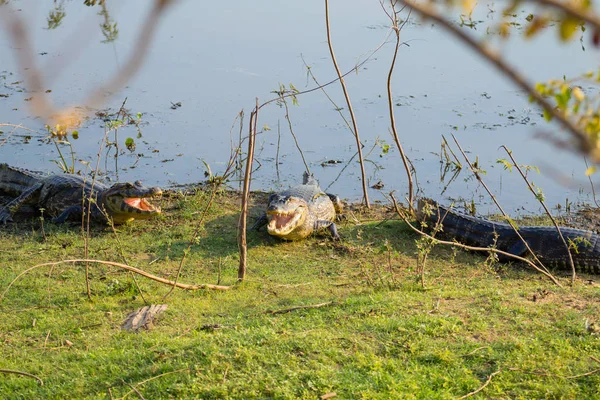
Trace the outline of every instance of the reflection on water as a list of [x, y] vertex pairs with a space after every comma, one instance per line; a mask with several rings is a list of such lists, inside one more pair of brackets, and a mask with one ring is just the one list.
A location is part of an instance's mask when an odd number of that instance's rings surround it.
[[[163, 19], [142, 69], [122, 91], [107, 100], [108, 111], [83, 110], [89, 117], [79, 129], [78, 139], [69, 139], [79, 159], [94, 161], [104, 134], [105, 114], [115, 113], [127, 97], [126, 109], [139, 123], [121, 127], [102, 163], [113, 180], [117, 166], [120, 180], [140, 179], [153, 186], [204, 181], [207, 168], [215, 175], [225, 170], [233, 143], [239, 135], [239, 125], [233, 123], [242, 109], [248, 116], [257, 96], [261, 102], [277, 97], [272, 92], [290, 84], [302, 91], [315, 86], [302, 61], [303, 57], [315, 78], [322, 84], [336, 78], [327, 48], [322, 3], [258, 1], [207, 2], [179, 1]], [[490, 203], [473, 178], [454, 160], [441, 136], [455, 135], [473, 160], [477, 157], [486, 179], [507, 209], [538, 211], [536, 201], [516, 174], [505, 171], [495, 160], [506, 157], [499, 146], [511, 148], [519, 163], [538, 166], [542, 174], [529, 174], [536, 185], [543, 188], [550, 206], [576, 199], [589, 200], [584, 160], [538, 138], [557, 128], [544, 122], [538, 110], [523, 95], [476, 56], [453, 41], [447, 34], [426, 22], [414, 21], [403, 28], [401, 46], [393, 81], [394, 102], [399, 135], [416, 170], [422, 194], [435, 198], [448, 197]], [[49, 79], [45, 89], [60, 106], [77, 105], [92, 90], [113, 76], [132, 50], [141, 25], [150, 8], [147, 1], [65, 2], [43, 3], [32, 0], [13, 2], [29, 26], [38, 65]], [[354, 140], [338, 110], [320, 90], [298, 97], [298, 106], [289, 103], [289, 118], [307, 163], [326, 188], [354, 201], [361, 198], [360, 172], [356, 164]], [[366, 165], [371, 197], [382, 200], [391, 189], [406, 194], [406, 177], [389, 131], [385, 87], [392, 49], [388, 43], [346, 80], [352, 98], [367, 157]], [[36, 132], [17, 130], [7, 139], [13, 128], [1, 127], [0, 161], [32, 169], [58, 171], [52, 162], [60, 159], [55, 147], [45, 143], [44, 122], [30, 116], [21, 72], [14, 63], [12, 44], [0, 34], [0, 123], [20, 124]], [[498, 44], [499, 51], [532, 81], [580, 75], [597, 60], [593, 50], [581, 51], [587, 40], [560, 45], [553, 30], [526, 42], [516, 37]], [[341, 70], [350, 71], [388, 37], [387, 18], [377, 2], [351, 0], [330, 5], [333, 41]], [[273, 104], [260, 110], [259, 125], [263, 128], [258, 140], [255, 187], [269, 190], [299, 181], [304, 165], [288, 126], [284, 109]], [[495, 26], [500, 10], [491, 3], [479, 6], [475, 14], [456, 20], [469, 32], [482, 37]], [[345, 103], [338, 84], [327, 86], [326, 92], [344, 113]], [[525, 23], [528, 13], [524, 10], [514, 15], [514, 24]], [[124, 143], [128, 137], [135, 139], [133, 151]]]

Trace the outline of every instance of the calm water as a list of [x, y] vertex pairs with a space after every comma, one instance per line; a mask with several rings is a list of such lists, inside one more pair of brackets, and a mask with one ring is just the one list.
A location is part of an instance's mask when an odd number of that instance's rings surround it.
[[[163, 17], [143, 67], [124, 89], [106, 100], [106, 106], [117, 110], [125, 98], [132, 113], [143, 112], [142, 138], [136, 139], [139, 158], [128, 152], [119, 157], [119, 180], [140, 179], [149, 184], [167, 186], [176, 183], [192, 183], [204, 180], [204, 160], [216, 174], [223, 171], [230, 152], [230, 131], [240, 110], [245, 110], [244, 133], [256, 97], [265, 102], [280, 85], [292, 83], [300, 91], [314, 86], [302, 62], [301, 54], [322, 84], [336, 78], [327, 47], [322, 1], [299, 2], [261, 1], [198, 2], [189, 0], [180, 2]], [[401, 37], [408, 45], [401, 47], [393, 82], [398, 129], [406, 151], [414, 163], [422, 192], [431, 198], [465, 198], [482, 204], [482, 212], [493, 210], [477, 182], [464, 170], [441, 196], [439, 151], [443, 134], [452, 144], [451, 132], [487, 172], [485, 179], [504, 205], [513, 211], [538, 212], [539, 208], [516, 173], [505, 172], [495, 161], [506, 156], [499, 146], [508, 145], [522, 164], [537, 165], [543, 174], [531, 173], [534, 183], [543, 188], [549, 205], [564, 204], [565, 199], [590, 201], [583, 159], [535, 137], [557, 129], [544, 123], [538, 110], [529, 104], [526, 97], [472, 53], [459, 45], [439, 28], [417, 20], [405, 26]], [[103, 43], [97, 7], [86, 7], [79, 1], [64, 1], [66, 15], [58, 29], [45, 29], [52, 2], [11, 1], [31, 31], [38, 64], [51, 77], [46, 84], [52, 98], [60, 106], [77, 105], [89, 91], [108, 79], [126, 60], [148, 8], [145, 0], [108, 1], [109, 10], [119, 29], [119, 37], [114, 43]], [[349, 200], [361, 198], [360, 170], [354, 161], [336, 178], [355, 153], [355, 141], [333, 106], [320, 90], [298, 98], [299, 106], [290, 106], [290, 119], [309, 165], [323, 186]], [[388, 43], [357, 72], [346, 77], [368, 159], [369, 186], [382, 182], [383, 190], [369, 189], [373, 199], [384, 199], [383, 194], [396, 189], [398, 197], [406, 193], [406, 178], [389, 130], [385, 84], [393, 47]], [[0, 122], [18, 124], [40, 131], [38, 135], [21, 131], [0, 148], [0, 161], [32, 169], [59, 171], [52, 161], [58, 159], [54, 146], [42, 143], [44, 122], [29, 115], [26, 92], [18, 92], [12, 83], [21, 80], [19, 68], [14, 61], [14, 44], [0, 33], [0, 85], [0, 110]], [[552, 30], [530, 42], [515, 38], [499, 46], [506, 59], [521, 69], [532, 81], [578, 75], [593, 67], [599, 56], [584, 36], [585, 52], [577, 39], [568, 45], [559, 44]], [[333, 42], [341, 70], [348, 71], [387, 38], [388, 22], [377, 1], [349, 0], [331, 3]], [[258, 125], [272, 128], [259, 136], [257, 158], [261, 166], [254, 175], [254, 188], [270, 190], [299, 181], [304, 166], [287, 127], [283, 109], [274, 104], [262, 109]], [[73, 142], [79, 159], [94, 161], [104, 132], [102, 120], [89, 119], [80, 130], [80, 138]], [[471, 33], [484, 37], [487, 26], [498, 21], [501, 6], [480, 6], [473, 20], [481, 21]], [[340, 107], [346, 107], [340, 88], [336, 83], [326, 89]], [[119, 143], [138, 134], [133, 126], [119, 130]], [[274, 163], [279, 139], [280, 177], [278, 181]], [[109, 157], [106, 166], [114, 180], [114, 159]], [[385, 155], [378, 143], [393, 145]], [[343, 163], [321, 166], [326, 160], [339, 160]], [[238, 137], [239, 126], [234, 126], [233, 137]], [[515, 20], [525, 24], [523, 13]], [[24, 145], [24, 134], [33, 138]], [[170, 109], [178, 101], [182, 107]]]

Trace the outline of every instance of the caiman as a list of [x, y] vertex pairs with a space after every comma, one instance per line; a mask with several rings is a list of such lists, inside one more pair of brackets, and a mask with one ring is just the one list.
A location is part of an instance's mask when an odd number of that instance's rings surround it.
[[[518, 256], [526, 257], [530, 253], [523, 242], [508, 223], [495, 222], [480, 218], [466, 215], [456, 212], [427, 199], [419, 201], [418, 214], [420, 219], [428, 224], [428, 229], [433, 229], [438, 222], [443, 226], [440, 234], [446, 237], [454, 239], [463, 244], [480, 247], [493, 247], [499, 250]], [[545, 226], [526, 226], [517, 228], [520, 234], [543, 264], [560, 269], [571, 269], [568, 252], [555, 227]], [[600, 274], [600, 235], [588, 230], [560, 227], [561, 232], [569, 247], [576, 270], [596, 274]], [[504, 262], [510, 261], [511, 257], [499, 255], [499, 261]]]
[[116, 183], [109, 187], [96, 181], [92, 186], [92, 180], [73, 174], [45, 175], [35, 172], [10, 166], [6, 164], [0, 164], [0, 192], [10, 195], [12, 199], [0, 209], [0, 222], [6, 224], [23, 205], [32, 205], [38, 209], [43, 209], [43, 213], [53, 218], [53, 222], [60, 223], [72, 217], [82, 217], [88, 204], [88, 199], [92, 198], [90, 216], [95, 220], [107, 222], [107, 216], [111, 218], [113, 222], [118, 224], [135, 219], [146, 219], [161, 213], [160, 208], [151, 204], [147, 199], [162, 194], [161, 188], [155, 187], [149, 188], [144, 186], [138, 181], [131, 183]]
[[266, 213], [255, 225], [267, 224], [267, 230], [270, 235], [286, 240], [298, 240], [303, 239], [315, 232], [327, 228], [335, 240], [340, 240], [335, 223], [336, 215], [342, 212], [342, 203], [338, 196], [324, 193], [321, 189], [316, 179], [311, 175], [304, 173], [302, 184], [290, 188], [281, 192], [270, 195]]

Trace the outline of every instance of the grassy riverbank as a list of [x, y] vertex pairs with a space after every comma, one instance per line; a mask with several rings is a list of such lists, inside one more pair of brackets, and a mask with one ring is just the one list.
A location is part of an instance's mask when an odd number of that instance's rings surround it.
[[[101, 265], [90, 265], [92, 301], [87, 300], [84, 267], [67, 264], [38, 268], [22, 276], [0, 301], [0, 369], [23, 371], [41, 378], [44, 384], [22, 375], [0, 373], [0, 392], [3, 398], [167, 398], [317, 398], [324, 395], [337, 398], [459, 398], [482, 387], [491, 375], [491, 380], [475, 398], [594, 398], [600, 390], [600, 328], [600, 291], [594, 277], [581, 276], [572, 288], [565, 277], [561, 289], [536, 273], [514, 266], [487, 267], [480, 256], [435, 247], [427, 263], [426, 288], [422, 288], [415, 270], [416, 236], [383, 207], [369, 213], [353, 210], [340, 226], [341, 244], [335, 243], [326, 235], [291, 244], [270, 239], [264, 231], [249, 233], [249, 268], [246, 282], [236, 283], [238, 259], [236, 237], [238, 198], [224, 192], [216, 197], [184, 262], [179, 282], [231, 285], [230, 291], [175, 291], [165, 300], [169, 287], [136, 275], [143, 297], [126, 271]], [[89, 242], [89, 258], [126, 263], [167, 279], [175, 279], [181, 259], [209, 197], [205, 192], [164, 199], [165, 212], [159, 219], [118, 227], [118, 233], [96, 226]], [[39, 263], [84, 257], [84, 243], [78, 226], [57, 226], [34, 219], [0, 228], [0, 293], [21, 272]], [[150, 304], [168, 304], [151, 330], [134, 334], [120, 330], [126, 314], [144, 305], [144, 299]]]

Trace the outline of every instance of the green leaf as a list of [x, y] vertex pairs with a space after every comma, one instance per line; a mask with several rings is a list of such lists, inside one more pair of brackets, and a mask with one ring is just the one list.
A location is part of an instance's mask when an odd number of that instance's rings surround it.
[[592, 166], [586, 169], [585, 173], [586, 176], [591, 176], [592, 174], [596, 172], [597, 168], [596, 166]]
[[127, 149], [131, 152], [134, 152], [136, 147], [136, 145], [134, 139], [130, 137], [128, 137], [125, 141], [125, 145]]
[[553, 116], [548, 110], [544, 109], [543, 112], [543, 116], [546, 121], [549, 122], [553, 119]]
[[570, 17], [565, 17], [560, 25], [559, 32], [561, 40], [566, 41], [571, 39], [581, 24], [581, 21]]
[[512, 172], [512, 167], [513, 167], [511, 163], [505, 159], [499, 159], [495, 162], [498, 164], [501, 164], [505, 170], [507, 170], [510, 172]]

